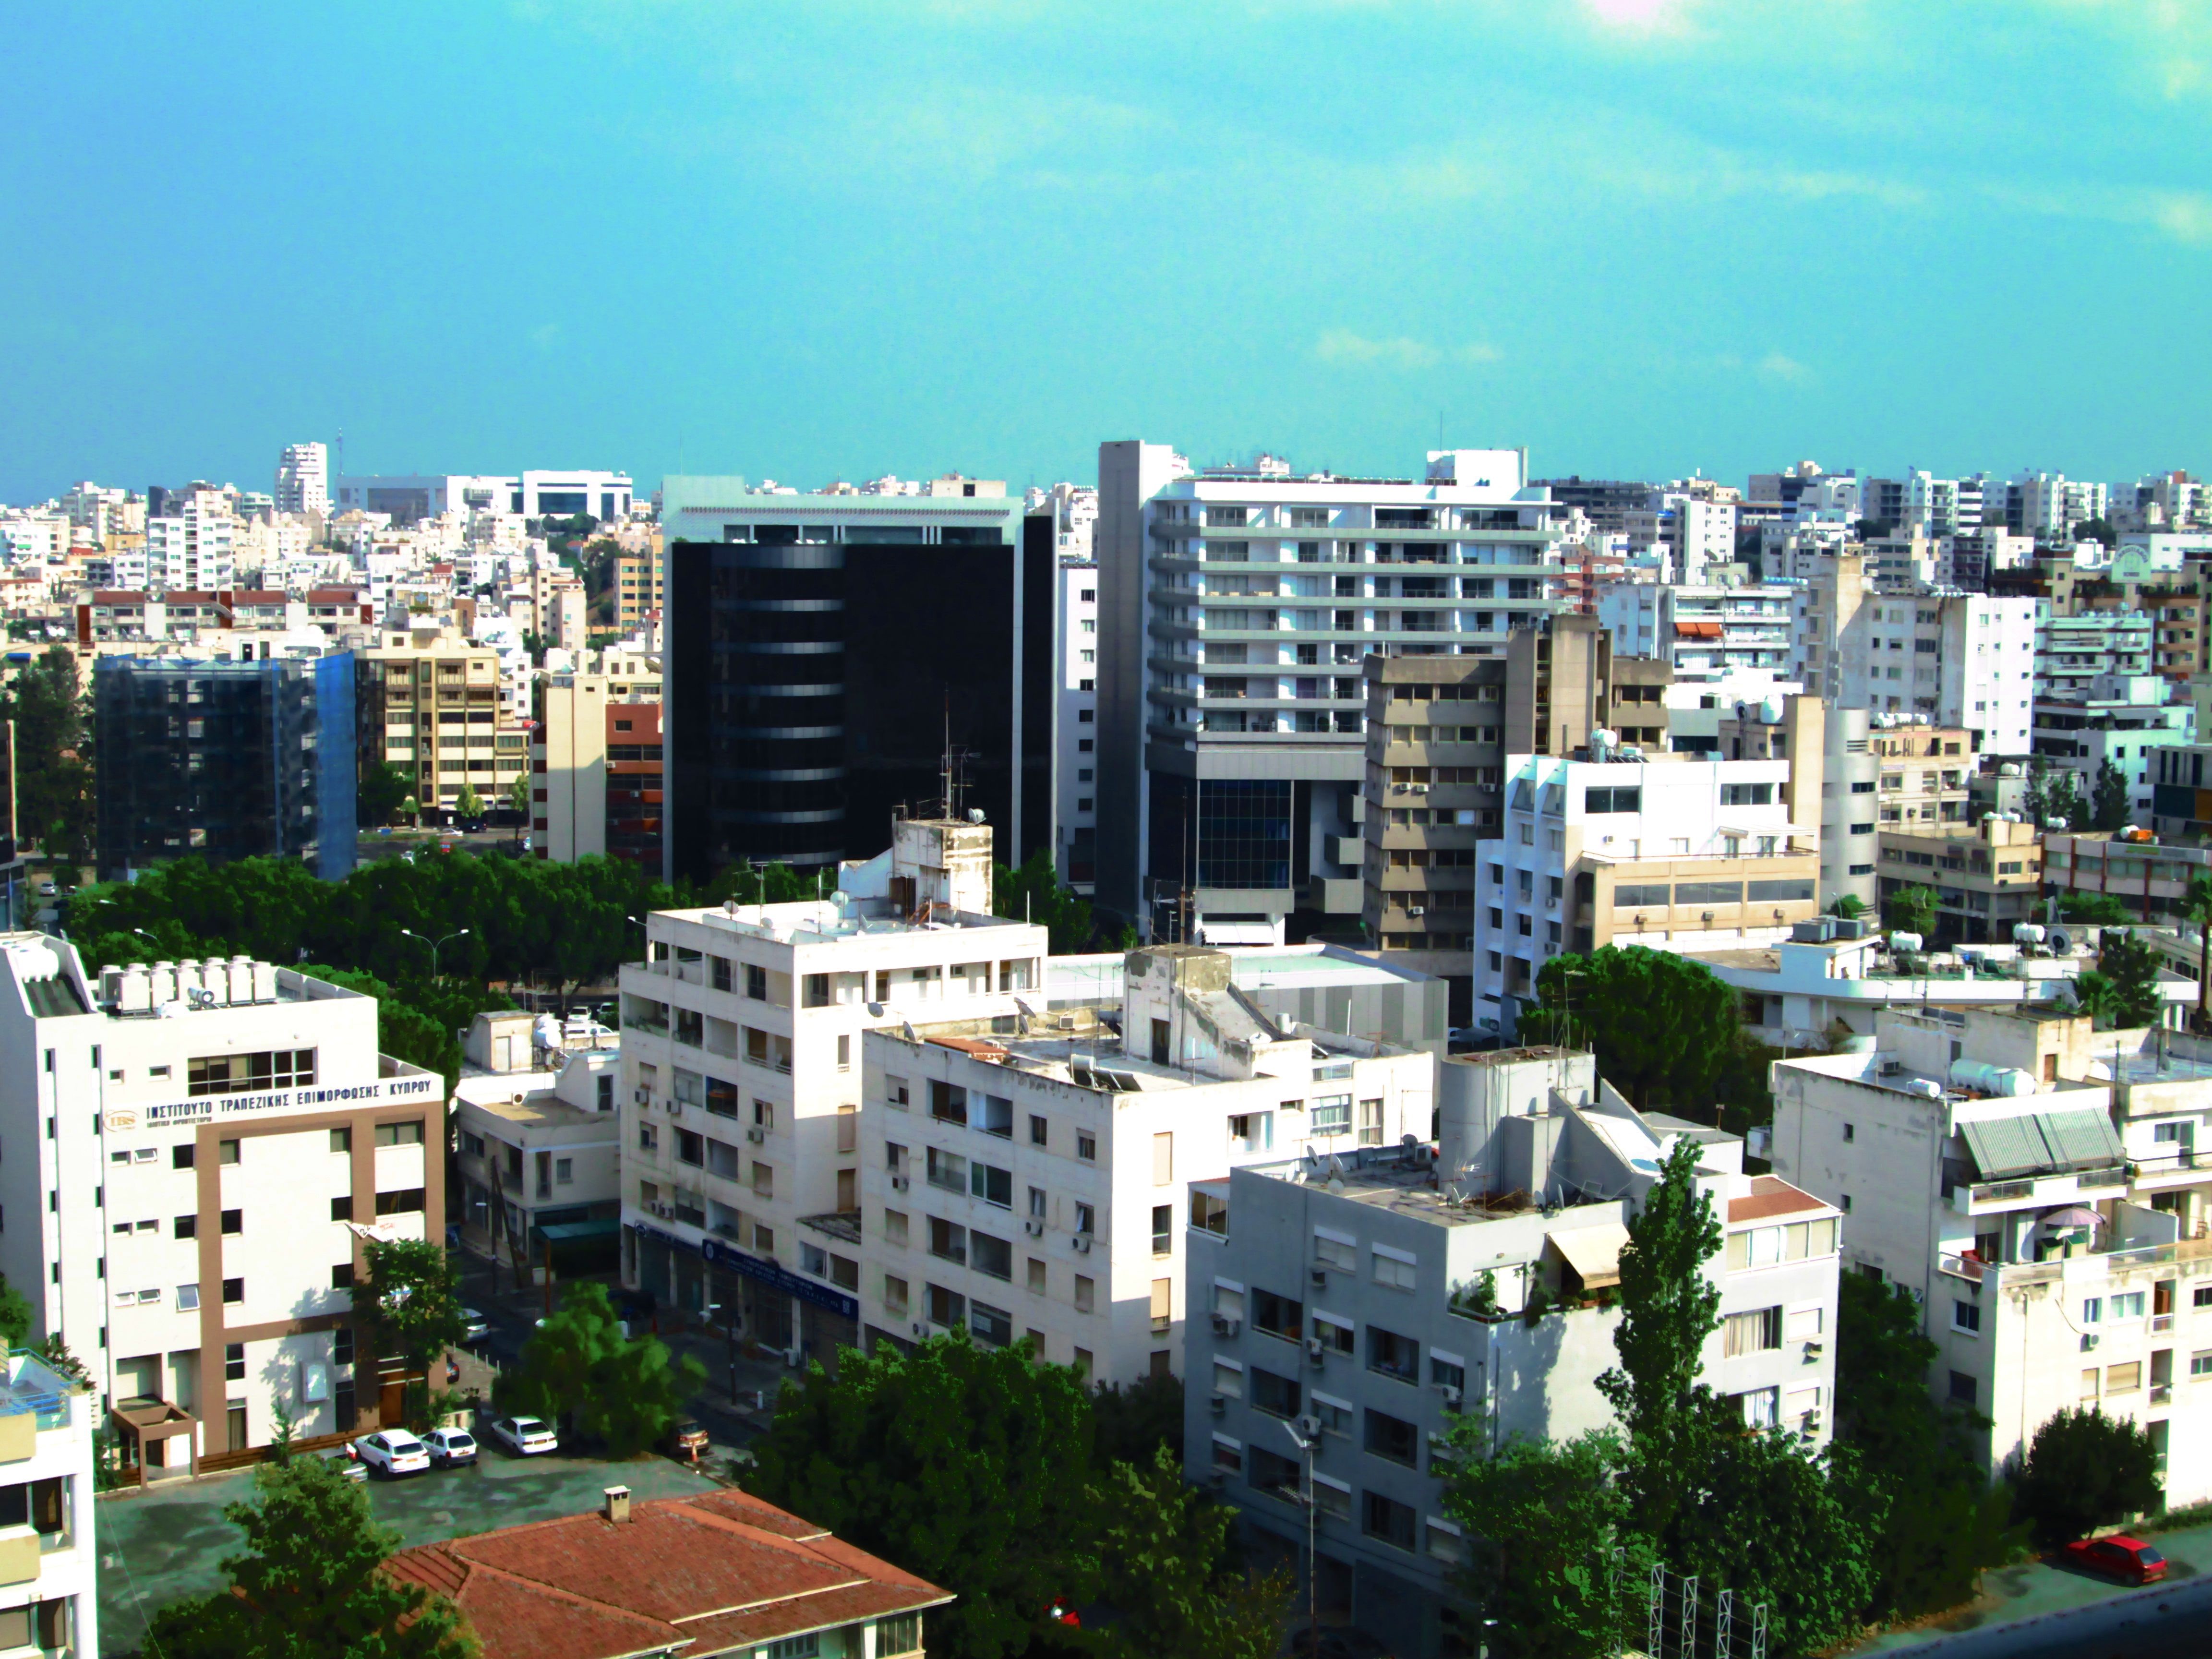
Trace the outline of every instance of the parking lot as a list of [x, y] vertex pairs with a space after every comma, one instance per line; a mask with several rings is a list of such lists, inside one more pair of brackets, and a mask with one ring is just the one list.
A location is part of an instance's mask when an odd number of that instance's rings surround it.
[[[551, 1455], [518, 1460], [489, 1445], [474, 1467], [367, 1483], [372, 1510], [411, 1545], [597, 1509], [605, 1486], [623, 1484], [640, 1499], [683, 1495], [708, 1489], [714, 1482], [663, 1456], [649, 1455], [618, 1463]], [[95, 1504], [95, 1534], [100, 1558], [99, 1580], [103, 1654], [121, 1655], [137, 1651], [150, 1611], [170, 1601], [218, 1588], [221, 1561], [237, 1549], [243, 1535], [222, 1516], [224, 1505], [252, 1498], [251, 1473], [177, 1483], [140, 1495], [106, 1497]]]

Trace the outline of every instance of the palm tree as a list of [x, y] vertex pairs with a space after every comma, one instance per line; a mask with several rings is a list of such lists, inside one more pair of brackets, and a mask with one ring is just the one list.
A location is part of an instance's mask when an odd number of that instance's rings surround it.
[[2200, 1032], [2212, 1027], [2212, 1017], [2208, 1017], [2208, 987], [2212, 987], [2212, 875], [2200, 873], [2191, 878], [2179, 910], [2182, 918], [2197, 926], [2200, 936], [2199, 995], [2196, 1023]]

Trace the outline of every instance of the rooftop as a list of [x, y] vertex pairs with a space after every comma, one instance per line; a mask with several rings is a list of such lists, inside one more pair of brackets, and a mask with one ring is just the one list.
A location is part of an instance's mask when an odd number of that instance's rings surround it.
[[608, 1659], [678, 1649], [706, 1654], [763, 1645], [884, 1615], [945, 1605], [952, 1596], [918, 1577], [842, 1542], [818, 1527], [740, 1492], [727, 1489], [689, 1498], [638, 1502], [618, 1521], [600, 1511], [419, 1546], [390, 1558], [383, 1570], [451, 1599], [468, 1618], [483, 1644], [484, 1659]]

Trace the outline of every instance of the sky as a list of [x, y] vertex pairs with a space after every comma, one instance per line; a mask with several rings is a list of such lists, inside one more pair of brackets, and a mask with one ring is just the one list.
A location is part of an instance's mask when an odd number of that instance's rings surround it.
[[1742, 477], [1806, 458], [1867, 471], [2049, 469], [2112, 481], [2212, 458], [2212, 0], [536, 0], [536, 3], [118, 3], [11, 7], [0, 86], [0, 501], [37, 501], [81, 478], [141, 487], [203, 477], [266, 490], [283, 444], [343, 434], [349, 472], [625, 468], [647, 489], [665, 472], [728, 472], [801, 484], [955, 470], [1014, 484], [1094, 479], [1101, 440], [1170, 441], [1201, 465], [1273, 450], [1299, 468], [1406, 475], [1433, 446], [1528, 447], [1536, 475]]

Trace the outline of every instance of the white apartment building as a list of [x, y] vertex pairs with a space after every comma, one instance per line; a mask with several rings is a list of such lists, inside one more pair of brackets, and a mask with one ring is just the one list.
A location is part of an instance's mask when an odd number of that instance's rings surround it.
[[582, 1013], [572, 1016], [565, 1026], [548, 1015], [510, 1011], [476, 1015], [465, 1047], [465, 1066], [453, 1097], [453, 1134], [463, 1240], [501, 1261], [540, 1263], [548, 1251], [556, 1251], [556, 1268], [592, 1248], [611, 1249], [619, 1237], [621, 1153], [618, 1093], [622, 1082], [618, 1036]]
[[[1233, 986], [1226, 953], [1190, 945], [1158, 945], [1129, 954], [1115, 1007], [1094, 1006], [1012, 1022], [1018, 1029], [994, 1035], [988, 1020], [876, 1029], [866, 1036], [861, 1314], [868, 1341], [906, 1346], [938, 1331], [963, 1328], [991, 1346], [1027, 1338], [1039, 1356], [1115, 1384], [1181, 1370], [1185, 1350], [1184, 1225], [1194, 1182], [1222, 1179], [1237, 1164], [1397, 1146], [1427, 1135], [1432, 1120], [1434, 1062], [1430, 1054], [1269, 1017]], [[1119, 1013], [1119, 1034], [1100, 1015]]]
[[2195, 742], [2195, 709], [2192, 702], [2166, 701], [2172, 684], [2157, 674], [2106, 674], [2063, 693], [2039, 694], [2034, 703], [2033, 753], [2075, 773], [2080, 797], [2088, 803], [2102, 766], [2109, 760], [2126, 779], [2131, 822], [2148, 827], [2154, 813], [2157, 757], [2165, 750], [2185, 747]]
[[76, 483], [59, 498], [59, 505], [72, 526], [90, 531], [94, 541], [104, 544], [112, 535], [143, 533], [145, 501], [123, 487], [101, 487], [88, 480]]
[[1836, 1208], [1777, 1179], [1743, 1174], [1741, 1141], [1719, 1131], [1635, 1110], [1598, 1077], [1589, 1053], [1543, 1048], [1450, 1057], [1443, 1066], [1440, 1145], [1361, 1149], [1340, 1157], [1252, 1164], [1192, 1190], [1185, 1291], [1192, 1311], [1185, 1395], [1185, 1470], [1239, 1506], [1251, 1545], [1295, 1570], [1302, 1568], [1310, 1503], [1320, 1601], [1404, 1653], [1472, 1651], [1480, 1632], [1455, 1623], [1453, 1572], [1468, 1562], [1469, 1542], [1437, 1502], [1448, 1454], [1437, 1443], [1460, 1420], [1474, 1419], [1492, 1447], [1512, 1437], [1563, 1439], [1612, 1421], [1595, 1378], [1618, 1362], [1614, 1297], [1628, 1224], [1679, 1139], [1700, 1144], [1698, 1185], [1713, 1200], [1725, 1243], [1705, 1271], [1721, 1291], [1720, 1328], [1705, 1342], [1701, 1378], [1757, 1426], [1824, 1445], [1832, 1431], [1839, 1218]]
[[155, 587], [212, 591], [233, 586], [234, 580], [234, 538], [238, 526], [226, 498], [216, 491], [197, 489], [185, 495], [180, 513], [146, 520], [147, 581]]
[[529, 471], [517, 475], [451, 475], [344, 476], [337, 481], [335, 507], [389, 514], [392, 524], [401, 526], [448, 514], [509, 513], [526, 518], [570, 517], [582, 513], [601, 520], [628, 517], [635, 495], [630, 475], [623, 472]]
[[1102, 446], [1098, 554], [1101, 597], [1099, 899], [1156, 937], [1204, 937], [1216, 943], [1279, 943], [1315, 881], [1358, 879], [1360, 870], [1334, 854], [1357, 846], [1364, 763], [1363, 659], [1370, 653], [1504, 655], [1508, 638], [1564, 607], [1558, 544], [1565, 532], [1545, 488], [1529, 485], [1522, 450], [1432, 451], [1420, 478], [1369, 479], [1296, 474], [1281, 460], [1195, 472], [1168, 447], [1131, 441]]
[[331, 507], [328, 447], [319, 441], [289, 446], [281, 455], [276, 474], [274, 500], [276, 513], [296, 514], [315, 514], [328, 515]]
[[2051, 613], [2048, 600], [2037, 601], [2043, 612], [2037, 617], [2034, 688], [2037, 697], [2087, 693], [2093, 682], [2105, 676], [2147, 676], [2152, 672], [2154, 619], [2142, 611], [2092, 611], [2069, 617]]
[[1871, 911], [1878, 899], [1878, 799], [1881, 762], [1872, 740], [1873, 721], [1867, 708], [1830, 706], [1824, 712], [1819, 899], [1824, 910], [1844, 896], [1853, 896]]
[[1054, 853], [1060, 881], [1085, 897], [1093, 894], [1097, 876], [1097, 775], [1098, 569], [1094, 562], [1061, 557], [1058, 572], [1059, 585], [1054, 635], [1058, 648], [1057, 702], [1054, 756], [1055, 810]]
[[2090, 1020], [2069, 1015], [1944, 1011], [1882, 1014], [1873, 1053], [1804, 1056], [1776, 1066], [1775, 1170], [1844, 1208], [1850, 1265], [1911, 1290], [1938, 1353], [1930, 1368], [1930, 1391], [1989, 1419], [1979, 1449], [1993, 1476], [2059, 1409], [2087, 1404], [2145, 1425], [2157, 1449], [2167, 1504], [2179, 1507], [2212, 1498], [2212, 1240], [2207, 1237], [2209, 1176], [2194, 1148], [2212, 1129], [2212, 1072], [2199, 1045], [2179, 1035], [2145, 1050], [2142, 1033], [2093, 1033]]
[[2074, 525], [2087, 520], [2105, 519], [2110, 504], [2109, 486], [2100, 483], [2066, 479], [2063, 474], [2032, 471], [2021, 473], [2006, 485], [2008, 529], [2043, 540], [2062, 541], [2069, 538]]
[[1791, 926], [1816, 914], [1819, 866], [1819, 705], [1809, 699], [1790, 700], [1804, 767], [1786, 759], [1706, 760], [1687, 755], [1650, 756], [1631, 750], [1602, 759], [1517, 756], [1508, 758], [1503, 838], [1477, 843], [1473, 1000], [1475, 1024], [1510, 1035], [1546, 961], [1563, 952], [1586, 953], [1609, 943], [1685, 950], [1693, 942], [1753, 945], [1786, 938]]
[[1793, 587], [1778, 585], [1739, 586], [1614, 581], [1600, 588], [1597, 615], [1612, 635], [1616, 655], [1652, 658], [1671, 664], [1675, 683], [1717, 682], [1752, 670], [1771, 676], [1788, 672], [1792, 659]]
[[96, 1380], [97, 1402], [148, 1477], [269, 1443], [281, 1409], [305, 1437], [343, 1434], [398, 1409], [401, 1377], [355, 1349], [349, 1289], [365, 1237], [424, 1238], [427, 1218], [443, 1216], [444, 1090], [439, 1078], [378, 1054], [374, 1000], [248, 958], [111, 969], [90, 981], [70, 944], [37, 933], [0, 939], [0, 1063], [9, 1079], [0, 1135], [23, 1153], [0, 1166], [0, 1201], [20, 1222], [0, 1236], [0, 1271], [30, 1299], [37, 1334], [60, 1332]]
[[40, 509], [0, 511], [0, 553], [9, 564], [54, 564], [61, 562], [72, 546], [72, 520], [62, 511]]
[[20, 1350], [0, 1357], [0, 1652], [27, 1656], [93, 1656], [100, 1653], [94, 1517], [94, 1431], [98, 1419], [98, 1397], [32, 1352]]
[[1796, 594], [1794, 675], [1832, 707], [1927, 714], [1938, 725], [1970, 731], [1978, 753], [2023, 757], [2029, 751], [2037, 600], [1960, 593], [1876, 592], [1866, 576], [1859, 555], [1842, 555]]
[[833, 1361], [836, 1345], [860, 1340], [862, 1036], [868, 1030], [949, 1018], [1014, 1021], [1042, 1005], [1048, 944], [1046, 929], [990, 915], [991, 828], [962, 821], [898, 821], [887, 853], [841, 871], [840, 885], [818, 901], [654, 913], [647, 921], [647, 961], [625, 966], [622, 977], [624, 1280], [695, 1312], [713, 1304], [757, 1346]]

